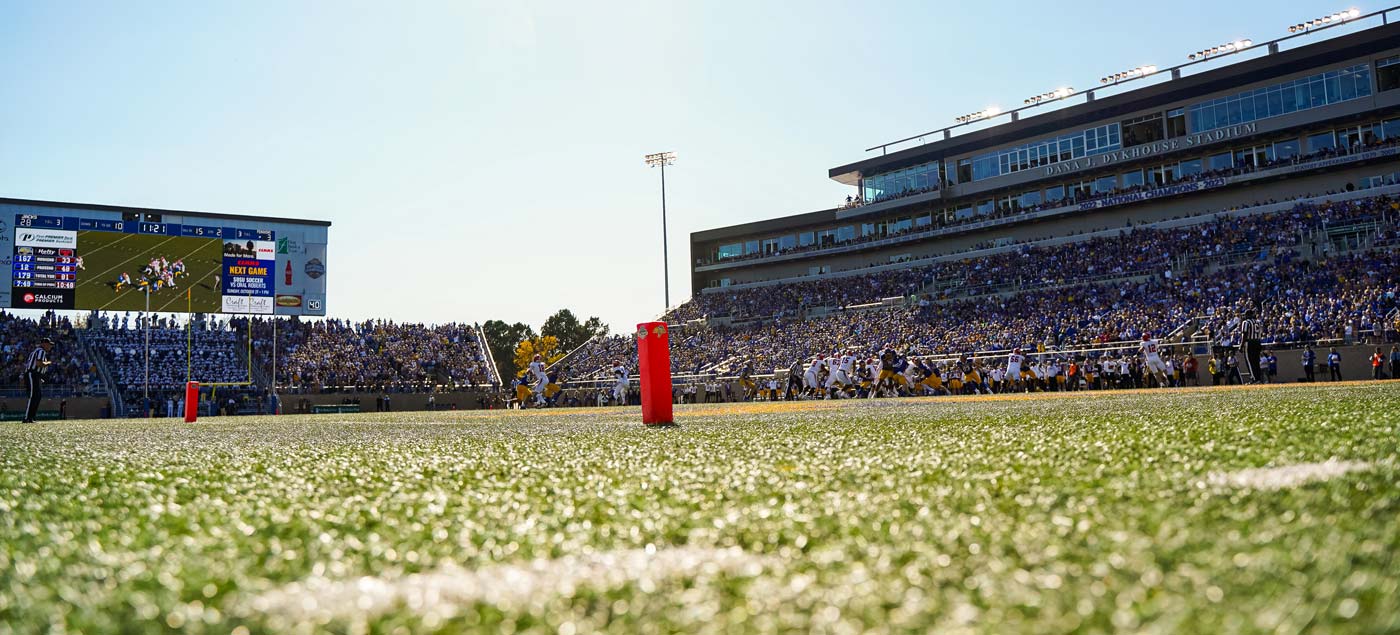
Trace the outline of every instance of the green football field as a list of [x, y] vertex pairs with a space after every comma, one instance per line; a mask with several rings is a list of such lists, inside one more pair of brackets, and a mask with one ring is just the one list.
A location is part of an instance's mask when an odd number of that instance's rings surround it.
[[178, 289], [164, 289], [151, 295], [150, 306], [153, 311], [182, 312], [187, 310], [186, 288], [194, 290], [188, 302], [194, 312], [217, 312], [222, 309], [221, 290], [217, 284], [222, 268], [222, 242], [217, 239], [92, 231], [81, 231], [78, 235], [78, 254], [84, 258], [84, 270], [78, 272], [75, 303], [79, 309], [99, 309], [107, 311], [139, 311], [145, 308], [146, 299], [139, 288], [128, 287], [119, 292], [115, 291], [115, 282], [123, 272], [130, 274], [134, 282], [140, 278], [142, 269], [154, 258], [163, 256], [170, 262], [183, 258], [188, 275], [177, 279]]
[[1043, 396], [685, 406], [677, 409], [678, 429], [642, 429], [637, 408], [564, 411], [410, 413], [211, 419], [193, 425], [165, 422], [61, 422], [0, 426], [0, 633], [285, 632], [408, 633], [614, 632], [1207, 633], [1379, 633], [1400, 631], [1400, 412], [1399, 382]]

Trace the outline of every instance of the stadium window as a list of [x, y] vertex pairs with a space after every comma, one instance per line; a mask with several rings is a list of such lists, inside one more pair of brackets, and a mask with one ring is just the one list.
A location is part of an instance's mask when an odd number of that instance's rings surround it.
[[1097, 178], [1093, 184], [1093, 193], [1098, 193], [1111, 192], [1117, 188], [1117, 177], [1113, 175], [1110, 175]]
[[1044, 196], [1047, 202], [1057, 202], [1063, 200], [1065, 197], [1065, 187], [1062, 185], [1057, 185], [1052, 187], [1046, 188]]
[[1382, 127], [1384, 134], [1384, 138], [1389, 139], [1400, 137], [1400, 119], [1392, 119], [1383, 122]]
[[1231, 168], [1233, 164], [1233, 154], [1230, 152], [1224, 152], [1211, 156], [1209, 159], [1210, 170], [1221, 170]]
[[994, 202], [991, 200], [985, 200], [978, 203], [976, 212], [978, 216], [983, 216], [990, 215], [994, 210]]
[[1330, 131], [1311, 135], [1307, 139], [1308, 154], [1316, 153], [1323, 150], [1334, 150], [1336, 147], [1335, 135]]
[[1020, 207], [1027, 208], [1041, 204], [1041, 192], [1037, 190], [1021, 193], [1019, 200]]
[[973, 208], [969, 205], [956, 208], [954, 215], [954, 219], [961, 220], [971, 218], [973, 215]]
[[760, 242], [756, 240], [751, 241], [746, 241], [744, 244], [744, 254], [749, 255], [758, 253], [760, 248]]
[[1301, 145], [1298, 139], [1288, 139], [1290, 140], [1281, 141], [1274, 143], [1274, 154], [1277, 160], [1285, 160], [1290, 159], [1300, 154], [1301, 150]]
[[797, 247], [798, 240], [796, 235], [788, 235], [778, 238], [778, 248], [782, 251], [787, 251]]
[[1126, 189], [1127, 188], [1144, 185], [1144, 180], [1143, 171], [1139, 169], [1124, 173], [1120, 175], [1122, 187]]
[[856, 228], [852, 225], [839, 227], [836, 231], [835, 239], [837, 243], [843, 243], [856, 239]]
[[798, 235], [799, 247], [807, 247], [815, 244], [815, 232], [805, 232]]
[[1155, 186], [1159, 186], [1168, 184], [1175, 180], [1177, 166], [1173, 164], [1156, 167], [1150, 170], [1151, 184]]
[[914, 227], [927, 227], [932, 225], [932, 218], [931, 214], [925, 214], [914, 218]]
[[717, 287], [728, 287], [733, 283], [732, 279], [728, 278], [722, 278], [717, 281]]
[[1379, 122], [1374, 124], [1368, 124], [1361, 127], [1363, 134], [1363, 143], [1367, 145], [1372, 145], [1384, 139], [1384, 130]]
[[1338, 145], [1342, 151], [1349, 151], [1359, 146], [1362, 141], [1362, 132], [1360, 128], [1344, 128], [1336, 131]]
[[1122, 147], [1129, 147], [1162, 140], [1165, 136], [1165, 131], [1163, 125], [1163, 118], [1161, 113], [1154, 113], [1149, 115], [1121, 121], [1122, 139]]
[[1272, 85], [1190, 105], [1185, 109], [1189, 115], [1188, 128], [1193, 132], [1201, 132], [1318, 107], [1371, 95], [1369, 66], [1360, 64]]
[[1185, 108], [1177, 108], [1168, 111], [1166, 119], [1166, 134], [1168, 138], [1174, 138], [1186, 135], [1187, 131], [1185, 112]]
[[957, 168], [957, 183], [970, 183], [972, 180], [972, 164], [971, 159], [963, 159], [958, 161]]
[[913, 227], [913, 219], [905, 217], [897, 220], [891, 224], [888, 230], [890, 234], [896, 234], [908, 231]]
[[722, 245], [718, 248], [717, 254], [717, 260], [721, 260], [738, 257], [743, 255], [743, 246], [739, 243]]
[[827, 247], [836, 244], [836, 230], [823, 230], [817, 233], [818, 242], [821, 247]]
[[1181, 161], [1178, 167], [1178, 172], [1182, 177], [1193, 176], [1199, 174], [1203, 171], [1202, 162], [1201, 158]]
[[1378, 90], [1382, 92], [1400, 88], [1400, 56], [1393, 56], [1376, 61], [1376, 66], [1377, 82]]

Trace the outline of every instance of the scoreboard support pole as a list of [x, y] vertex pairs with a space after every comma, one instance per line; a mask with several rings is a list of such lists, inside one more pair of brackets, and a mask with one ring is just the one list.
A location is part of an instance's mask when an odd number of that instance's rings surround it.
[[151, 415], [151, 407], [149, 393], [150, 355], [150, 325], [151, 321], [150, 312], [150, 288], [148, 284], [144, 289], [145, 301], [144, 321], [145, 339], [144, 355], [145, 373], [143, 393], [143, 408], [145, 418], [149, 419]]

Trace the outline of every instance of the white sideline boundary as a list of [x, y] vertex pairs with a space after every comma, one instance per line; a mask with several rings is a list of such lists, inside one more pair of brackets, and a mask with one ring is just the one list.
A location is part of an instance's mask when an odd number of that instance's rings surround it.
[[1297, 464], [1264, 468], [1254, 468], [1225, 473], [1221, 472], [1209, 474], [1203, 484], [1207, 486], [1223, 488], [1239, 488], [1271, 491], [1291, 488], [1312, 482], [1327, 480], [1352, 472], [1370, 469], [1372, 465], [1364, 462], [1344, 461], [1334, 458], [1321, 462]]
[[453, 615], [472, 604], [485, 603], [505, 608], [516, 608], [571, 595], [579, 588], [604, 591], [635, 583], [647, 591], [659, 581], [720, 573], [747, 576], [758, 575], [768, 564], [767, 559], [735, 548], [722, 549], [687, 547], [658, 549], [650, 545], [644, 549], [623, 550], [554, 559], [537, 559], [523, 564], [491, 565], [470, 571], [453, 564], [428, 572], [403, 576], [367, 577], [336, 581], [317, 576], [258, 595], [246, 604], [252, 611], [302, 622], [323, 622], [334, 619], [370, 618], [402, 606], [418, 614]]

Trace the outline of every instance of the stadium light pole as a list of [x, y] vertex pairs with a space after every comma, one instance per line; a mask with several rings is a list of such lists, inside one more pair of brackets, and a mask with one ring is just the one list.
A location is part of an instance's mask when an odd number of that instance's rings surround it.
[[665, 310], [669, 310], [670, 306], [669, 299], [669, 265], [668, 242], [666, 216], [665, 167], [674, 163], [677, 155], [673, 152], [663, 152], [645, 155], [645, 160], [648, 166], [661, 168], [662, 217], [663, 235], [663, 265]]

